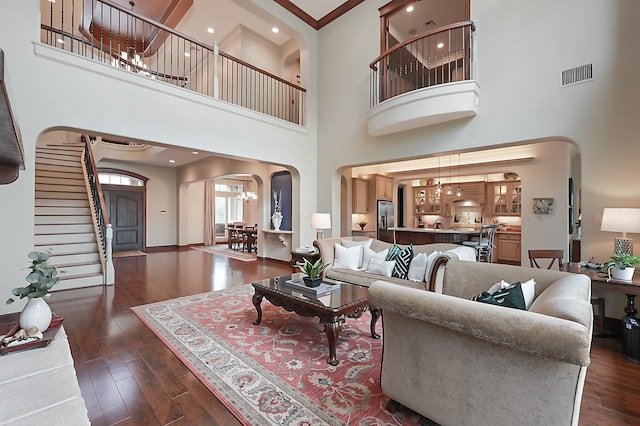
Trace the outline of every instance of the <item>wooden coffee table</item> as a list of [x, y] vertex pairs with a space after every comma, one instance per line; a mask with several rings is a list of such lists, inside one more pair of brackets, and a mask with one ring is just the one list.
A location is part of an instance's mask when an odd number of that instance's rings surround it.
[[369, 310], [371, 314], [370, 331], [374, 339], [381, 338], [375, 331], [375, 326], [379, 316], [379, 309], [370, 306], [368, 300], [368, 288], [342, 282], [338, 283], [328, 279], [324, 281], [337, 284], [341, 287], [327, 295], [319, 297], [312, 296], [309, 292], [303, 291], [286, 283], [287, 280], [293, 280], [301, 278], [304, 274], [298, 273], [263, 280], [251, 283], [255, 290], [252, 300], [258, 315], [254, 325], [260, 324], [262, 317], [261, 303], [264, 297], [275, 306], [281, 306], [286, 310], [307, 317], [318, 317], [324, 328], [329, 344], [329, 353], [328, 364], [335, 366], [338, 362], [336, 354], [336, 343], [342, 326], [347, 318], [360, 318], [365, 311]]

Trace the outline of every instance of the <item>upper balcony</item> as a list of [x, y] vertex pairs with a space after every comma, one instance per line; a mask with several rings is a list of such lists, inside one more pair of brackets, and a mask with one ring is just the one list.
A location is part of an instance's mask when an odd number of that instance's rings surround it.
[[475, 27], [472, 21], [463, 21], [438, 28], [415, 36], [394, 46], [382, 54], [370, 64], [370, 110], [368, 114], [368, 134], [375, 136], [379, 136], [473, 116], [478, 113], [479, 95], [479, 88], [474, 78], [474, 36]]
[[[130, 2], [130, 10], [107, 0], [76, 0], [57, 2], [41, 0], [41, 42], [140, 76], [175, 86], [299, 125], [305, 126], [306, 92], [304, 88], [273, 73], [264, 70], [220, 50], [217, 43], [212, 46], [180, 33], [169, 26], [176, 24], [186, 11], [169, 10], [164, 12], [166, 25], [134, 11], [135, 2]], [[189, 5], [193, 2], [180, 2]]]

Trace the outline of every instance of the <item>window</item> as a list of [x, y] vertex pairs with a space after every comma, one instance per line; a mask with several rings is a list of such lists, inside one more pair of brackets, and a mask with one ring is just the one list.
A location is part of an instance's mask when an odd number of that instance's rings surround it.
[[240, 196], [244, 189], [243, 184], [229, 183], [215, 183], [215, 190], [216, 194], [215, 201], [215, 233], [216, 239], [223, 239], [227, 238], [226, 229], [228, 223], [243, 221], [244, 213], [244, 204]]
[[108, 185], [120, 185], [127, 186], [144, 187], [146, 182], [142, 179], [131, 176], [124, 174], [112, 172], [98, 172], [98, 177], [100, 184]]

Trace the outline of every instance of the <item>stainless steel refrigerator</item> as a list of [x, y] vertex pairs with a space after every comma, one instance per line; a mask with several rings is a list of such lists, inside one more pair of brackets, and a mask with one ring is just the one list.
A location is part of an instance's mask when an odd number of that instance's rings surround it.
[[395, 227], [394, 214], [394, 202], [378, 200], [377, 203], [377, 238], [382, 241], [393, 243], [394, 241], [394, 232], [388, 229]]

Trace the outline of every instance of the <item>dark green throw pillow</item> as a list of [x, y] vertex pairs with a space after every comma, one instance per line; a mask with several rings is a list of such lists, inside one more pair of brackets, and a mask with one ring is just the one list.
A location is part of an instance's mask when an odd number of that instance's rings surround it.
[[524, 310], [526, 310], [526, 306], [524, 297], [520, 282], [517, 282], [506, 288], [499, 289], [493, 293], [485, 292], [473, 297], [472, 300], [484, 303], [513, 308]]
[[396, 263], [393, 270], [392, 275], [394, 277], [403, 279], [407, 279], [410, 263], [414, 256], [412, 244], [409, 245], [403, 249], [398, 246], [394, 244], [389, 250], [386, 259], [388, 261], [394, 260]]

